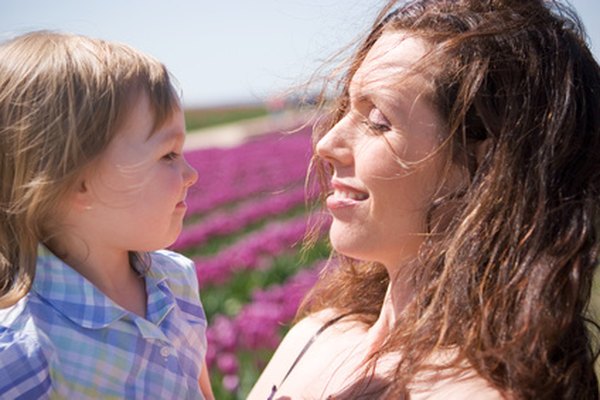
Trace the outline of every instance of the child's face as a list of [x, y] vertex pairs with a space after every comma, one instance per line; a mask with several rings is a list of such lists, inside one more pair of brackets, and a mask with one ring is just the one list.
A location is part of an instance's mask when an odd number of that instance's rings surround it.
[[144, 93], [132, 104], [125, 121], [85, 181], [78, 195], [86, 201], [85, 210], [80, 213], [81, 226], [79, 230], [89, 244], [96, 243], [107, 248], [131, 251], [150, 251], [169, 246], [180, 233], [186, 208], [185, 200], [188, 188], [196, 182], [198, 173], [183, 159], [182, 152], [185, 135], [183, 112], [178, 108], [157, 132], [152, 133], [153, 119], [148, 97]]

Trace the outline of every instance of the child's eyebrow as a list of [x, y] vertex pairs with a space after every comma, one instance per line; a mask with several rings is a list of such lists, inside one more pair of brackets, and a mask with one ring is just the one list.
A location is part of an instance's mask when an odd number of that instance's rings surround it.
[[163, 132], [159, 131], [149, 135], [147, 141], [153, 137], [158, 136], [158, 145], [165, 145], [172, 142], [176, 142], [183, 141], [185, 137], [185, 135], [182, 131], [178, 130], [170, 130], [172, 131]]

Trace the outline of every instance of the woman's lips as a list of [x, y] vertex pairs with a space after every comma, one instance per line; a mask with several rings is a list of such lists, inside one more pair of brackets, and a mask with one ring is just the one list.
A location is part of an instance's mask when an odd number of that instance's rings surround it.
[[334, 189], [332, 193], [327, 197], [326, 204], [329, 209], [335, 209], [354, 206], [368, 199], [369, 197], [368, 193], [363, 192], [349, 186], [334, 181], [332, 185]]

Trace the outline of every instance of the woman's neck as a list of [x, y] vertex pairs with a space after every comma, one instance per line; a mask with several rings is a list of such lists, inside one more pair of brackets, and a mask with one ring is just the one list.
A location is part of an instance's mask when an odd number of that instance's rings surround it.
[[375, 323], [369, 329], [367, 339], [370, 349], [369, 354], [378, 351], [395, 327], [399, 317], [413, 296], [413, 289], [408, 283], [408, 279], [396, 273], [395, 275], [390, 275], [390, 281], [382, 305], [379, 316]]

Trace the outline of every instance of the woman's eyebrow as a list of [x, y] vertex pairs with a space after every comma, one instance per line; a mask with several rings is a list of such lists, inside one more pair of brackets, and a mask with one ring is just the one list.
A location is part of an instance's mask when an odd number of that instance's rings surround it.
[[376, 88], [366, 89], [363, 88], [358, 90], [351, 93], [350, 98], [351, 104], [357, 104], [370, 103], [374, 105], [380, 106], [384, 106], [391, 107], [395, 100], [400, 100], [395, 97], [392, 100], [391, 96], [396, 95], [397, 97], [401, 97], [401, 91], [381, 90], [377, 90]]

